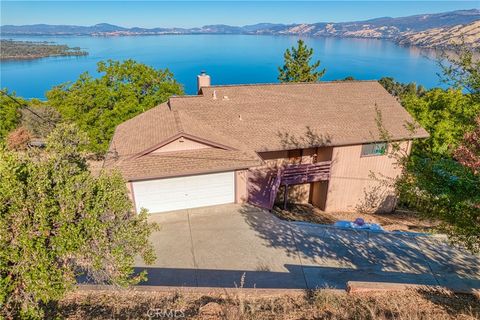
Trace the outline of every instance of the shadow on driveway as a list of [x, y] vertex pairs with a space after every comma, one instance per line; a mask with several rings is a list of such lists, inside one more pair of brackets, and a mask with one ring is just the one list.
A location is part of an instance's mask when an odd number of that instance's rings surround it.
[[[284, 265], [288, 272], [255, 271], [247, 270], [219, 270], [197, 269], [165, 268], [138, 268], [137, 271], [146, 270], [148, 274], [148, 280], [140, 285], [155, 286], [201, 287], [220, 287], [231, 288], [240, 287], [243, 275], [245, 274], [243, 288], [303, 289], [330, 288], [345, 289], [347, 281], [360, 281], [389, 282], [424, 285], [438, 285], [430, 274], [416, 274], [400, 272], [376, 272], [345, 268], [336, 268], [293, 265]], [[293, 275], [304, 274], [306, 282], [292, 282]], [[457, 276], [454, 280], [458, 282], [469, 281]], [[476, 285], [480, 288], [480, 280], [476, 280]]]
[[[409, 279], [424, 284], [436, 284], [459, 290], [467, 290], [471, 288], [480, 288], [480, 257], [459, 248], [455, 248], [443, 241], [431, 236], [415, 236], [386, 233], [377, 233], [365, 231], [345, 230], [332, 227], [305, 223], [296, 223], [281, 221], [270, 213], [264, 213], [270, 217], [266, 219], [256, 213], [256, 208], [249, 206], [242, 206], [239, 211], [243, 216], [247, 224], [270, 246], [277, 248], [283, 248], [288, 252], [293, 253], [298, 252], [308, 284], [311, 274], [317, 278], [310, 282], [321, 285], [325, 283], [329, 284], [327, 273], [337, 273], [348, 280], [375, 281], [386, 281], [404, 283], [410, 283]], [[343, 271], [338, 267], [342, 267], [349, 272], [348, 278], [342, 275]]]
[[373, 233], [365, 231], [345, 230], [322, 225], [283, 221], [270, 213], [249, 205], [226, 205], [177, 213], [169, 216], [159, 216], [163, 229], [152, 240], [156, 248], [158, 259], [154, 266], [138, 265], [137, 270], [147, 270], [149, 279], [144, 285], [200, 287], [231, 287], [240, 286], [241, 277], [245, 274], [245, 287], [270, 288], [319, 288], [323, 287], [344, 288], [349, 280], [405, 283], [446, 286], [458, 290], [467, 290], [471, 288], [480, 288], [480, 259], [435, 238], [426, 236], [417, 237], [386, 233]]

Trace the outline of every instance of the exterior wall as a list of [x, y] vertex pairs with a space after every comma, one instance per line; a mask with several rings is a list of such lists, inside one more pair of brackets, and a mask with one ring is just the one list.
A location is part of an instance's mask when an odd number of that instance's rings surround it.
[[130, 200], [131, 200], [133, 204], [133, 208], [134, 212], [136, 212], [135, 199], [134, 200], [133, 187], [132, 182], [127, 182], [126, 185], [128, 192], [128, 196]]
[[178, 139], [173, 141], [151, 152], [154, 153], [172, 152], [175, 151], [194, 150], [199, 149], [210, 148], [212, 147], [207, 145], [188, 139], [184, 138], [180, 138]]
[[[375, 156], [361, 156], [361, 145], [356, 145], [352, 146], [336, 147], [333, 150], [332, 160], [331, 177], [328, 184], [328, 190], [325, 211], [357, 211], [362, 210], [371, 211], [388, 212], [394, 209], [395, 201], [395, 197], [392, 189], [373, 179], [370, 175], [373, 173], [381, 178], [381, 175], [388, 177], [395, 177], [401, 173], [401, 169], [395, 165], [395, 159], [387, 155]], [[400, 147], [410, 153], [410, 142], [406, 142]]]
[[239, 170], [235, 171], [235, 202], [238, 203], [244, 203], [248, 200], [247, 181], [247, 170]]

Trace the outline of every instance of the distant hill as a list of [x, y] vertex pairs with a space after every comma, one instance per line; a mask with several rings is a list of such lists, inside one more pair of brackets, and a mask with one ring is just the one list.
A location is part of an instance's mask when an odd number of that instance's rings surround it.
[[453, 44], [463, 42], [470, 45], [472, 47], [480, 48], [480, 20], [464, 25], [457, 25], [452, 27], [434, 28], [418, 32], [405, 32], [395, 40], [401, 45], [408, 45], [422, 47], [433, 47], [433, 43], [435, 47], [448, 47]]
[[[26, 35], [75, 35], [108, 36], [158, 35], [171, 34], [239, 34], [296, 35], [320, 37], [344, 37], [390, 39], [404, 45], [416, 45], [424, 47], [447, 47], [451, 45], [451, 41], [461, 36], [464, 31], [469, 33], [464, 41], [474, 47], [480, 47], [480, 34], [476, 22], [480, 21], [480, 10], [475, 9], [433, 14], [426, 14], [395, 18], [389, 17], [383, 17], [363, 21], [332, 23], [324, 22], [309, 24], [294, 24], [288, 25], [282, 24], [262, 23], [244, 26], [214, 25], [208, 25], [198, 28], [129, 28], [103, 23], [91, 26], [55, 25], [40, 24], [19, 26], [5, 25], [0, 27], [1, 36]], [[455, 36], [451, 37], [453, 31]]]

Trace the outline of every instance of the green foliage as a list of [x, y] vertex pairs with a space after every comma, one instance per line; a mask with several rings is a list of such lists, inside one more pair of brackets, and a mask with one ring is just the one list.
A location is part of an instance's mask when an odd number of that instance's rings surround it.
[[61, 121], [61, 117], [57, 110], [48, 105], [48, 103], [35, 99], [33, 99], [28, 101], [28, 108], [21, 108], [21, 125], [29, 131], [34, 137], [41, 138], [46, 138], [58, 123]]
[[427, 217], [437, 219], [443, 222], [442, 229], [451, 236], [451, 240], [463, 244], [473, 252], [480, 252], [480, 175], [474, 175], [470, 169], [449, 158], [437, 159], [432, 159], [424, 157], [412, 156], [405, 169], [404, 174], [396, 183], [397, 189], [403, 202], [421, 213]]
[[414, 83], [402, 84], [404, 83], [397, 82], [394, 78], [390, 77], [382, 77], [378, 82], [391, 94], [400, 98], [405, 95], [409, 95], [412, 94], [420, 96], [425, 93], [425, 89], [422, 85], [418, 86]]
[[299, 39], [296, 48], [287, 49], [284, 54], [284, 66], [278, 68], [279, 72], [278, 80], [282, 82], [317, 82], [322, 78], [326, 71], [325, 69], [318, 71], [316, 70], [320, 65], [320, 60], [310, 65], [310, 62], [313, 56], [313, 49], [307, 47], [303, 40]]
[[125, 182], [117, 172], [103, 172], [97, 177], [92, 176], [88, 170], [85, 158], [79, 150], [87, 141], [86, 137], [73, 125], [60, 125], [49, 135], [47, 153], [15, 153], [0, 149], [0, 239], [0, 303], [3, 315], [7, 317], [37, 318], [42, 316], [41, 307], [50, 302], [58, 300], [76, 284], [76, 276], [83, 274], [95, 281], [123, 285], [139, 282], [145, 275], [134, 275], [133, 268], [134, 257], [140, 255], [148, 264], [154, 261], [153, 250], [147, 239], [156, 226], [147, 223], [147, 213], [143, 211], [137, 215], [133, 212]]
[[480, 102], [480, 48], [473, 49], [468, 46], [460, 43], [459, 45], [455, 46], [454, 50], [443, 53], [443, 58], [439, 63], [443, 71], [442, 81], [447, 84], [455, 88], [464, 90], [470, 94], [472, 98], [478, 102]]
[[423, 153], [429, 156], [450, 156], [454, 148], [458, 146], [465, 133], [472, 130], [475, 125], [475, 118], [480, 112], [480, 104], [473, 100], [467, 95], [456, 89], [445, 90], [437, 88], [428, 91], [420, 96], [416, 94], [408, 93], [402, 95], [402, 104], [410, 113], [430, 134], [430, 138], [422, 140], [416, 142], [415, 148], [415, 152]]
[[471, 169], [474, 174], [480, 174], [480, 114], [476, 120], [476, 128], [470, 132], [466, 133], [461, 144], [454, 152], [454, 158], [461, 164], [466, 167]]
[[478, 169], [479, 160], [478, 155], [479, 145], [478, 134], [480, 128], [476, 126], [475, 118], [480, 115], [480, 64], [474, 57], [470, 49], [461, 47], [457, 53], [446, 55], [448, 63], [442, 62], [443, 70], [443, 81], [453, 86], [446, 90], [437, 88], [426, 91], [418, 88], [413, 84], [401, 84], [390, 78], [384, 78], [379, 81], [388, 91], [398, 97], [403, 105], [412, 115], [430, 134], [429, 138], [414, 142], [414, 154], [409, 158], [405, 155], [397, 155], [399, 164], [403, 167], [403, 174], [396, 179], [395, 184], [401, 202], [422, 215], [442, 222], [442, 229], [450, 235], [450, 239], [465, 246], [473, 252], [480, 252], [480, 177]]
[[90, 142], [87, 150], [100, 154], [104, 153], [107, 149], [115, 128], [119, 124], [165, 101], [172, 95], [178, 95], [183, 93], [181, 86], [174, 80], [173, 75], [169, 70], [158, 70], [131, 60], [120, 62], [110, 60], [106, 62], [98, 62], [97, 72], [103, 74], [98, 78], [94, 78], [87, 73], [83, 73], [75, 83], [65, 83], [55, 87], [46, 94], [50, 105], [59, 111], [64, 119], [76, 123], [80, 129], [87, 132]]
[[[15, 97], [15, 94], [9, 93], [7, 89], [3, 89], [0, 95], [0, 141], [4, 139], [8, 133], [17, 127], [20, 122], [21, 118], [21, 114], [19, 108], [19, 104], [15, 102], [15, 101], [8, 97], [8, 95]], [[19, 98], [14, 98], [20, 101], [25, 102]]]

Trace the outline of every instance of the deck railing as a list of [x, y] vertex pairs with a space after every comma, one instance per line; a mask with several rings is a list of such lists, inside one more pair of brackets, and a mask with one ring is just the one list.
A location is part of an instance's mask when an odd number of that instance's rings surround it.
[[291, 185], [307, 183], [321, 181], [325, 181], [329, 179], [330, 175], [330, 171], [331, 161], [325, 161], [309, 164], [290, 164], [285, 166], [281, 175], [281, 185]]
[[294, 185], [329, 180], [330, 176], [331, 161], [324, 161], [310, 164], [288, 164], [278, 169], [277, 174], [272, 185], [271, 186], [269, 202], [269, 209], [272, 209], [273, 207], [278, 190], [281, 185], [285, 185], [284, 196], [284, 209], [287, 203], [288, 188], [290, 185]]

